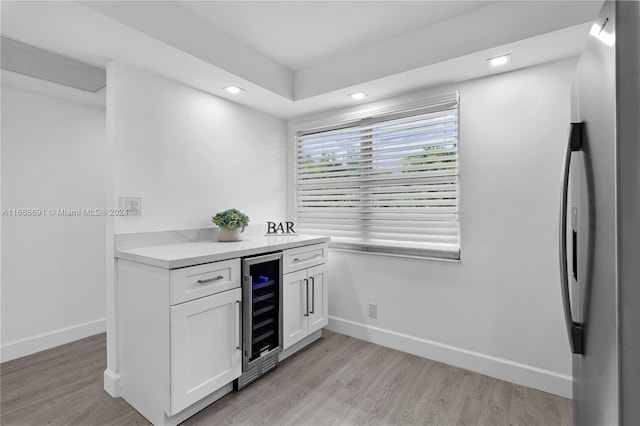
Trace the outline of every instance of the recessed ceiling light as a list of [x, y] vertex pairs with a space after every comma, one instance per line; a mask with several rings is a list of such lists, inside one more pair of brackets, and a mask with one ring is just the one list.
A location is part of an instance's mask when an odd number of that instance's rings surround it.
[[590, 35], [594, 36], [608, 46], [611, 47], [615, 44], [615, 33], [610, 33], [604, 30], [608, 22], [608, 17], [602, 25], [597, 25], [599, 24], [594, 22], [590, 31]]
[[488, 59], [487, 60], [491, 66], [496, 67], [505, 65], [511, 62], [511, 54], [507, 54], [505, 55], [504, 55]]
[[359, 100], [364, 98], [368, 96], [367, 94], [361, 91], [357, 91], [359, 92], [356, 92], [349, 94], [350, 97], [355, 100]]
[[230, 93], [235, 94], [236, 94], [240, 93], [244, 91], [244, 89], [234, 85], [230, 85], [224, 88], [224, 89]]

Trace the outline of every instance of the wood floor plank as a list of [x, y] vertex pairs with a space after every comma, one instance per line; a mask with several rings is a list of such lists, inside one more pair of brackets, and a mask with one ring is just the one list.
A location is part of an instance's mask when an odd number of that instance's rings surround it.
[[106, 363], [106, 338], [104, 334], [95, 336], [22, 358], [0, 364], [0, 424], [10, 426], [36, 426], [48, 424], [55, 425], [125, 425], [150, 424], [121, 398], [111, 398], [103, 389], [102, 378]]
[[[183, 425], [404, 425], [532, 425], [559, 426], [572, 425], [570, 400], [366, 342], [325, 330], [322, 339], [280, 363], [276, 369], [239, 392], [233, 392], [187, 420]], [[147, 421], [121, 398], [111, 398], [103, 389], [103, 372], [106, 367], [106, 341], [102, 334], [0, 365], [0, 424], [10, 426], [71, 425], [147, 425]]]

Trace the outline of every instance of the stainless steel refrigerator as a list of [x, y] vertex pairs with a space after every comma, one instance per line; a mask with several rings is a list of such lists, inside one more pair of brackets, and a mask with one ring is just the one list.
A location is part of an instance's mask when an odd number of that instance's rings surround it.
[[574, 425], [640, 425], [640, 122], [640, 3], [636, 1], [607, 1], [593, 25], [584, 50], [580, 58], [572, 92], [571, 124], [565, 162], [560, 219], [560, 270], [567, 331], [573, 354], [573, 371]]

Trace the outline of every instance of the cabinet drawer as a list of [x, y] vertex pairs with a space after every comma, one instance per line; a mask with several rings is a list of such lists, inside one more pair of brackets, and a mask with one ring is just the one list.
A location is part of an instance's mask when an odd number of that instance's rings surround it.
[[233, 288], [240, 287], [241, 283], [240, 273], [241, 274], [240, 259], [229, 260], [171, 270], [171, 304], [173, 305], [228, 290]]
[[285, 250], [283, 252], [283, 273], [287, 273], [307, 268], [327, 262], [328, 250], [328, 243], [322, 243]]

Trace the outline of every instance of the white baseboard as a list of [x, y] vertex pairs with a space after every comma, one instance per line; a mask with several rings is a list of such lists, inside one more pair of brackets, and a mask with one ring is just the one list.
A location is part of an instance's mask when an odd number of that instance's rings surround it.
[[327, 329], [343, 334], [380, 345], [398, 350], [503, 380], [540, 390], [567, 398], [572, 398], [572, 377], [567, 375], [469, 350], [379, 328], [335, 317], [330, 316]]
[[64, 344], [100, 333], [105, 332], [106, 328], [106, 321], [104, 318], [83, 324], [56, 330], [49, 332], [40, 334], [23, 339], [8, 342], [0, 346], [0, 362], [5, 362], [58, 346]]
[[105, 369], [103, 376], [103, 385], [104, 389], [108, 394], [114, 398], [121, 397], [120, 378], [119, 374], [115, 374], [110, 369]]

